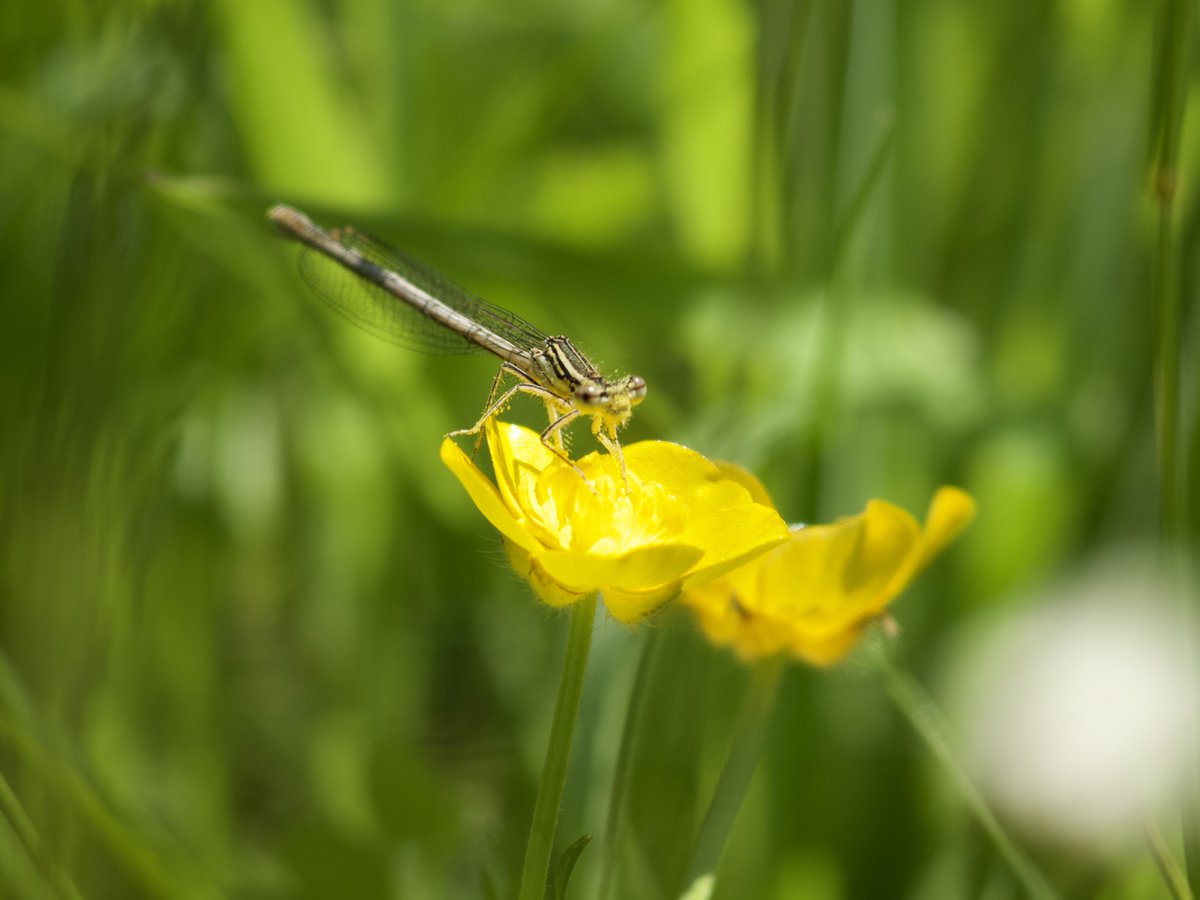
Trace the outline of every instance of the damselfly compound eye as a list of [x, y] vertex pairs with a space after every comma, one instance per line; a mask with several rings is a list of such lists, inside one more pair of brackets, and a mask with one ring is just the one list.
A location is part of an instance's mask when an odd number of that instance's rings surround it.
[[625, 379], [627, 391], [633, 404], [639, 403], [645, 398], [647, 391], [647, 386], [645, 381], [641, 376], [632, 375]]
[[585, 383], [578, 386], [574, 392], [576, 401], [581, 404], [587, 406], [598, 406], [603, 404], [607, 398], [607, 391], [599, 385], [589, 383]]

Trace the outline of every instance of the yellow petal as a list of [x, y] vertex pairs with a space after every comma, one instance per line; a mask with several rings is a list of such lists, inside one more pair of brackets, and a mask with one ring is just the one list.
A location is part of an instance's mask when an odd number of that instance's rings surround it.
[[528, 552], [536, 552], [538, 546], [521, 522], [505, 504], [494, 486], [450, 438], [444, 438], [440, 448], [440, 458], [465, 488], [472, 501], [494, 527], [507, 539], [519, 545]]
[[943, 486], [935, 493], [926, 516], [920, 564], [923, 568], [935, 556], [941, 552], [968, 526], [975, 516], [976, 506], [975, 501], [964, 491], [954, 486]]
[[510, 565], [516, 574], [527, 581], [540, 600], [553, 607], [562, 607], [581, 599], [593, 591], [570, 591], [549, 577], [536, 559], [512, 542], [505, 540], [504, 544]]
[[762, 607], [790, 622], [794, 628], [816, 638], [824, 638], [882, 609], [914, 570], [920, 534], [916, 521], [904, 510], [882, 501], [870, 501], [864, 513], [827, 525], [804, 527], [795, 532], [791, 541], [773, 553], [764, 563], [761, 586], [762, 596], [746, 603], [752, 608]]
[[609, 591], [616, 589], [636, 592], [654, 590], [676, 581], [702, 556], [703, 551], [695, 547], [679, 544], [651, 544], [620, 555], [608, 556], [578, 550], [551, 550], [540, 554], [539, 561], [549, 576], [569, 589], [590, 591], [595, 590]]
[[714, 643], [731, 645], [743, 659], [753, 659], [787, 649], [795, 656], [816, 665], [829, 665], [841, 659], [856, 643], [862, 631], [969, 522], [974, 512], [974, 501], [958, 488], [941, 488], [934, 496], [924, 529], [904, 510], [883, 501], [870, 501], [863, 513], [830, 524], [798, 528], [788, 542], [705, 586], [687, 589], [682, 598], [695, 612], [703, 631]]
[[774, 504], [765, 488], [756, 476], [741, 466], [734, 463], [723, 461], [714, 461], [723, 476], [731, 480], [745, 488], [753, 501], [767, 507], [774, 508]]
[[676, 582], [654, 590], [638, 592], [610, 588], [602, 593], [604, 605], [612, 617], [625, 624], [632, 624], [648, 616], [674, 598], [679, 592]]
[[685, 584], [698, 584], [739, 566], [757, 554], [788, 539], [787, 526], [770, 503], [766, 490], [749, 472], [731, 463], [714, 463], [686, 447], [666, 442], [646, 441], [631, 446], [626, 452], [626, 465], [644, 481], [655, 481], [689, 506], [687, 525], [678, 540], [706, 550]]
[[828, 667], [842, 660], [857, 643], [867, 622], [865, 620], [857, 625], [822, 639], [796, 635], [788, 647], [794, 656], [812, 665], [820, 667]]
[[549, 468], [556, 466], [566, 466], [565, 462], [544, 444], [537, 433], [518, 425], [500, 422], [493, 418], [485, 424], [487, 442], [496, 478], [496, 485], [506, 504], [515, 509], [522, 509], [523, 486]]
[[788, 528], [774, 509], [752, 502], [743, 502], [691, 515], [681, 539], [707, 550], [685, 581], [685, 587], [703, 583], [743, 565], [755, 556], [787, 541], [790, 534]]
[[641, 481], [653, 481], [663, 486], [668, 492], [678, 495], [693, 495], [710, 486], [728, 486], [744, 491], [741, 486], [725, 480], [718, 466], [700, 454], [681, 445], [662, 441], [642, 441], [625, 448], [624, 453], [627, 468], [636, 472]]
[[757, 565], [753, 563], [722, 578], [684, 592], [681, 598], [694, 612], [703, 631], [714, 644], [731, 646], [744, 661], [770, 656], [784, 648], [790, 632], [789, 624], [761, 611], [751, 612], [742, 604], [741, 599], [754, 596], [754, 584]]

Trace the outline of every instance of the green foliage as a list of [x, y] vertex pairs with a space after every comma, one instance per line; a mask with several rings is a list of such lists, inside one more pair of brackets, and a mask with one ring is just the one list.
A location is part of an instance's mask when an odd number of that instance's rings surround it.
[[[755, 468], [788, 520], [829, 520], [878, 495], [920, 512], [937, 483], [958, 482], [980, 499], [978, 526], [899, 606], [904, 651], [921, 679], [938, 671], [973, 612], [1007, 610], [1050, 573], [1155, 527], [1150, 379], [1152, 210], [1144, 178], [1151, 137], [1153, 20], [1142, 4], [813, 3], [802, 0], [549, 3], [121, 0], [102, 4], [5, 3], [0, 18], [0, 770], [0, 895], [26, 897], [508, 897], [517, 885], [566, 626], [508, 572], [500, 545], [436, 459], [440, 436], [477, 418], [494, 368], [488, 360], [416, 357], [359, 334], [312, 299], [262, 216], [272, 201], [295, 202], [325, 224], [355, 222], [552, 332], [569, 334], [612, 371], [637, 371], [651, 387], [625, 439], [670, 439]], [[765, 756], [724, 858], [715, 897], [1010, 896], [1014, 884], [991, 847], [937, 788], [931, 760], [853, 662], [830, 674], [787, 672]], [[628, 791], [617, 846], [572, 857], [571, 898], [594, 895], [604, 852], [616, 854], [612, 897], [667, 898], [680, 882], [749, 676], [670, 612], [635, 632], [610, 623], [596, 633], [558, 834], [602, 833], [633, 673], [649, 631], [661, 631], [625, 776]], [[1033, 850], [1064, 896], [1143, 897], [1145, 862], [1088, 862], [1048, 845]], [[1176, 201], [1183, 296], [1194, 297], [1200, 274], [1195, 184], [1183, 179]], [[1200, 160], [1193, 115], [1177, 159]]]
[[590, 835], [582, 835], [568, 846], [560, 855], [555, 862], [553, 869], [553, 900], [566, 900], [571, 875], [579, 858], [592, 839]]

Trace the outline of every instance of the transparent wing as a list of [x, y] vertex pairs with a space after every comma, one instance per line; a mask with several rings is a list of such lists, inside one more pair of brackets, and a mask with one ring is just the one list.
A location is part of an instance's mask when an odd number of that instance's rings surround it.
[[[368, 269], [358, 270], [350, 268], [309, 246], [303, 246], [298, 266], [302, 277], [316, 293], [341, 315], [374, 335], [400, 346], [429, 353], [451, 354], [483, 352], [481, 348], [425, 315], [416, 307], [377, 283]], [[518, 316], [477, 297], [436, 271], [405, 254], [353, 229], [343, 228], [328, 232], [340, 244], [357, 252], [376, 267], [389, 271], [522, 349], [530, 350], [541, 345], [547, 336]]]

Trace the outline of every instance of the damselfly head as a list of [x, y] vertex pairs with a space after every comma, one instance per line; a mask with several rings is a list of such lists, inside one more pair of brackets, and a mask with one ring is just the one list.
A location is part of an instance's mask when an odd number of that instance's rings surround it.
[[647, 389], [644, 379], [639, 376], [627, 376], [611, 383], [600, 379], [588, 379], [575, 387], [572, 398], [575, 406], [584, 414], [598, 416], [615, 426], [623, 425], [629, 418], [634, 407], [641, 403], [645, 397]]

